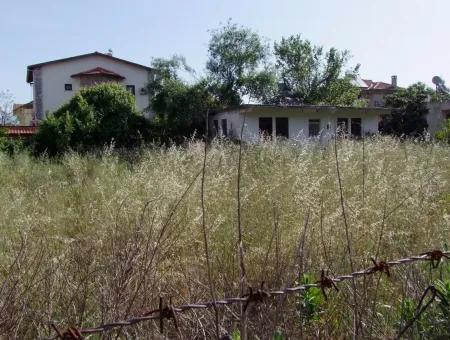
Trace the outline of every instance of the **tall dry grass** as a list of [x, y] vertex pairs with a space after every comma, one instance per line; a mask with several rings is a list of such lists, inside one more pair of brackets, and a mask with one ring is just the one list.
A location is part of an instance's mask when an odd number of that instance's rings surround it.
[[[51, 322], [62, 328], [72, 325], [87, 327], [118, 320], [157, 308], [159, 296], [172, 297], [175, 304], [210, 300], [212, 286], [218, 298], [239, 295], [239, 270], [236, 228], [237, 219], [236, 196], [238, 145], [216, 141], [208, 148], [204, 180], [204, 211], [212, 285], [208, 278], [205, 253], [201, 190], [204, 145], [195, 141], [183, 147], [145, 149], [130, 163], [107, 149], [100, 157], [68, 154], [59, 162], [19, 155], [13, 158], [0, 155], [1, 238], [0, 333], [2, 338], [35, 338], [52, 336]], [[322, 268], [334, 274], [349, 273], [350, 266], [333, 143], [325, 146], [312, 143], [298, 145], [285, 142], [245, 146], [242, 151], [240, 200], [246, 275], [249, 284], [256, 286], [263, 281], [272, 288], [292, 285], [306, 277], [317, 278]], [[450, 148], [431, 143], [425, 144], [375, 137], [363, 143], [345, 140], [337, 143], [342, 192], [352, 250], [352, 260], [356, 269], [371, 266], [371, 258], [392, 259], [442, 247], [450, 240]], [[450, 280], [449, 266], [434, 270], [423, 264], [404, 267], [391, 272], [391, 278], [377, 275], [357, 282], [357, 325], [353, 325], [353, 286], [342, 283], [339, 292], [330, 292], [328, 301], [317, 297], [310, 311], [304, 309], [301, 295], [273, 299], [248, 311], [248, 338], [268, 339], [278, 330], [285, 338], [312, 337], [352, 337], [356, 326], [361, 337], [393, 337], [404, 322], [405, 301], [415, 304], [426, 286], [437, 278]], [[205, 339], [215, 338], [215, 315], [212, 309], [187, 312], [179, 316], [179, 333], [169, 321], [164, 336]], [[103, 334], [107, 338], [160, 338], [158, 324], [151, 321]], [[230, 333], [239, 328], [238, 307], [219, 308], [220, 334]], [[436, 324], [433, 331], [440, 333], [444, 326]]]

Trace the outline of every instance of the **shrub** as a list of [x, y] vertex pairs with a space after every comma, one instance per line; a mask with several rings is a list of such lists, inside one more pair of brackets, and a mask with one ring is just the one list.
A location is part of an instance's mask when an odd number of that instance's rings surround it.
[[8, 137], [5, 129], [0, 129], [0, 152], [3, 152], [11, 156], [25, 149], [27, 145], [22, 139], [15, 139]]
[[51, 156], [61, 154], [70, 149], [81, 152], [87, 151], [113, 143], [117, 147], [134, 147], [144, 140], [150, 137], [150, 123], [137, 111], [134, 97], [120, 85], [111, 83], [105, 83], [80, 90], [72, 99], [46, 118], [41, 125], [35, 139], [34, 151], [38, 154], [46, 153]]

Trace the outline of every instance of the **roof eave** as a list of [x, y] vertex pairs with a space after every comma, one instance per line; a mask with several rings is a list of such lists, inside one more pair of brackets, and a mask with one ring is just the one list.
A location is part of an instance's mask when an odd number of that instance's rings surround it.
[[33, 70], [28, 67], [27, 69], [26, 82], [28, 83], [32, 83], [33, 81]]
[[70, 60], [82, 58], [90, 56], [101, 56], [113, 59], [113, 60], [129, 64], [138, 67], [146, 69], [149, 71], [155, 70], [153, 68], [140, 64], [136, 63], [123, 59], [119, 58], [95, 51], [95, 52], [64, 58], [54, 60], [30, 65], [28, 67], [29, 70], [46, 65], [61, 62], [70, 61]]

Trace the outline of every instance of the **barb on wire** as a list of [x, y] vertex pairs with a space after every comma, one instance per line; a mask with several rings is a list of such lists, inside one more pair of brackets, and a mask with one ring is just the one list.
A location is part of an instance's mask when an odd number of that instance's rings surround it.
[[367, 272], [367, 273], [371, 273], [380, 272], [385, 273], [389, 278], [390, 276], [389, 265], [387, 262], [383, 261], [375, 262], [377, 261], [373, 258], [371, 258], [372, 262], [373, 262], [374, 266], [368, 269]]
[[337, 292], [339, 290], [332, 278], [331, 279], [328, 275], [328, 271], [325, 272], [322, 268], [320, 280], [316, 281], [316, 284], [320, 285], [318, 286], [320, 287], [326, 301], [328, 299], [325, 289], [328, 288], [335, 288]]
[[66, 332], [62, 333], [59, 330], [53, 323], [51, 325], [57, 334], [57, 338], [64, 340], [81, 340], [83, 339], [82, 335], [78, 329], [74, 327], [69, 327]]
[[425, 255], [429, 256], [429, 261], [430, 259], [433, 268], [437, 268], [442, 258], [450, 259], [450, 258], [448, 254], [446, 254], [440, 250], [433, 250], [435, 251], [431, 251], [420, 254], [421, 255]]
[[246, 311], [249, 304], [253, 302], [256, 303], [261, 303], [267, 298], [271, 296], [269, 292], [264, 290], [265, 281], [264, 283], [264, 280], [261, 284], [260, 288], [255, 292], [253, 292], [253, 288], [252, 287], [248, 287], [249, 291], [249, 293], [244, 295], [243, 297], [247, 299], [244, 306], [244, 311]]
[[[249, 287], [249, 293], [239, 297], [232, 297], [219, 300], [200, 303], [174, 306], [170, 297], [169, 301], [169, 305], [165, 306], [162, 298], [160, 298], [158, 309], [152, 310], [142, 315], [125, 320], [101, 325], [94, 328], [79, 328], [71, 327], [62, 334], [54, 324], [51, 325], [55, 331], [57, 336], [50, 339], [77, 340], [81, 340], [83, 334], [103, 333], [112, 329], [127, 326], [133, 325], [140, 322], [151, 320], [159, 320], [161, 334], [164, 330], [164, 319], [172, 319], [177, 330], [179, 333], [179, 327], [177, 319], [177, 314], [196, 309], [206, 309], [224, 305], [239, 304], [244, 304], [244, 310], [247, 309], [250, 303], [260, 303], [269, 298], [298, 292], [313, 287], [320, 288], [326, 299], [327, 297], [325, 289], [335, 288], [338, 292], [338, 288], [336, 284], [346, 280], [350, 280], [380, 272], [390, 276], [389, 269], [395, 266], [409, 264], [420, 261], [431, 261], [433, 268], [437, 268], [442, 259], [450, 259], [450, 251], [433, 250], [419, 255], [391, 261], [383, 261], [377, 262], [372, 258], [373, 266], [350, 274], [332, 277], [328, 276], [328, 272], [322, 270], [319, 280], [314, 283], [285, 288], [277, 290], [268, 290], [264, 289], [264, 281], [256, 291]], [[427, 308], [436, 297], [443, 298], [437, 289], [431, 286], [425, 292], [431, 291], [433, 294], [433, 299], [420, 309], [426, 294], [422, 298], [415, 318], [412, 324], [423, 312], [422, 308]]]

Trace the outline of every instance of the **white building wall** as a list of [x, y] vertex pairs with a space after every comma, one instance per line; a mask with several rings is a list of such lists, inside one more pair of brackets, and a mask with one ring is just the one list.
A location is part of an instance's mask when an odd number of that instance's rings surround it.
[[223, 135], [221, 128], [221, 119], [227, 119], [228, 137], [239, 139], [242, 125], [245, 116], [245, 123], [243, 133], [243, 140], [250, 142], [256, 142], [260, 140], [259, 125], [259, 117], [272, 117], [273, 137], [276, 137], [276, 117], [284, 117], [288, 118], [289, 123], [289, 138], [295, 140], [301, 141], [309, 136], [309, 119], [320, 119], [320, 131], [319, 139], [323, 141], [329, 140], [333, 136], [337, 126], [337, 118], [348, 118], [348, 129], [351, 130], [350, 118], [361, 118], [361, 130], [363, 135], [378, 134], [379, 114], [367, 112], [333, 112], [333, 110], [312, 113], [304, 112], [296, 112], [292, 110], [288, 110], [279, 112], [257, 112], [257, 109], [236, 109], [236, 110], [219, 113], [213, 116], [210, 120], [210, 127], [213, 136], [216, 136], [213, 121], [217, 119], [219, 126], [219, 136]]
[[[44, 116], [49, 112], [56, 110], [63, 104], [67, 102], [80, 88], [80, 79], [77, 77], [72, 78], [71, 75], [86, 71], [97, 67], [101, 67], [119, 74], [126, 78], [119, 83], [125, 86], [128, 85], [135, 85], [135, 91], [136, 103], [139, 110], [144, 111], [149, 105], [149, 95], [140, 94], [140, 89], [146, 87], [151, 75], [149, 71], [143, 68], [122, 62], [100, 56], [94, 55], [68, 61], [45, 65], [41, 66], [42, 78], [42, 103]], [[72, 91], [65, 91], [65, 84], [72, 84]], [[154, 114], [147, 112], [146, 116], [151, 118]]]
[[450, 102], [445, 102], [441, 103], [429, 103], [428, 108], [429, 112], [426, 117], [428, 125], [428, 131], [433, 138], [437, 132], [442, 129], [444, 121], [447, 117], [447, 114], [450, 114]]

